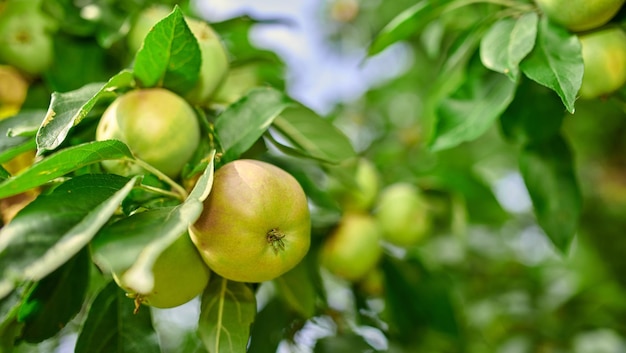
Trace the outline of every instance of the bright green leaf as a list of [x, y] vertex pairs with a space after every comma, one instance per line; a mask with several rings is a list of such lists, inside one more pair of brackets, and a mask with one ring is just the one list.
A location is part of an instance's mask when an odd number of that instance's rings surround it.
[[116, 140], [109, 140], [107, 141], [99, 141], [89, 142], [84, 144], [66, 148], [51, 155], [40, 161], [21, 173], [0, 183], [0, 198], [6, 197], [20, 193], [44, 184], [49, 181], [76, 170], [87, 165], [105, 160], [114, 159], [133, 158], [131, 153], [127, 146], [121, 142]]
[[159, 345], [157, 334], [152, 324], [151, 312], [147, 308], [134, 313], [134, 304], [125, 296], [124, 292], [112, 280], [96, 297], [90, 307], [89, 313], [76, 342], [75, 353], [161, 353]]
[[550, 140], [526, 146], [520, 154], [520, 169], [532, 201], [539, 225], [543, 228], [547, 235], [559, 250], [566, 252], [577, 230], [582, 204], [582, 196], [576, 177], [573, 157], [567, 144], [561, 136], [556, 136]]
[[406, 39], [416, 33], [441, 12], [443, 6], [450, 1], [422, 0], [402, 12], [386, 25], [374, 39], [368, 50], [368, 55], [372, 56], [381, 52], [389, 46], [399, 41]]
[[522, 72], [531, 79], [555, 91], [560, 97], [566, 108], [570, 113], [574, 113], [576, 96], [581, 86], [584, 69], [581, 51], [581, 46], [577, 36], [569, 32], [564, 28], [552, 23], [545, 16], [539, 23], [539, 28], [536, 44], [533, 50], [521, 63]]
[[143, 87], [153, 87], [158, 86], [163, 87], [182, 95], [193, 88], [198, 79], [201, 62], [201, 54], [197, 40], [187, 25], [181, 10], [176, 6], [173, 12], [155, 25], [147, 35], [141, 48], [136, 55], [133, 70], [135, 76]]
[[328, 163], [337, 164], [345, 160], [355, 156], [355, 152], [348, 138], [330, 122], [305, 107], [298, 107], [284, 110], [273, 122], [273, 127], [285, 138], [292, 144], [294, 149], [298, 150], [304, 156]]
[[228, 280], [213, 274], [210, 282], [202, 297], [201, 311], [198, 332], [207, 350], [212, 353], [232, 353], [245, 352], [249, 337], [250, 329], [256, 314], [256, 299], [253, 291], [247, 284]]
[[114, 96], [113, 91], [122, 88], [130, 87], [133, 83], [133, 77], [131, 72], [123, 70], [105, 83], [90, 83], [76, 90], [62, 93], [56, 92], [52, 94], [50, 105], [36, 136], [38, 154], [42, 154], [45, 151], [55, 149], [64, 141], [72, 127], [80, 123], [82, 119], [86, 116], [100, 99], [107, 96]]
[[434, 137], [430, 147], [434, 150], [440, 150], [454, 147], [464, 142], [473, 140], [479, 137], [489, 129], [493, 123], [507, 107], [515, 96], [516, 83], [510, 80], [504, 75], [487, 70], [482, 67], [476, 66], [463, 86], [452, 96], [443, 100], [437, 110], [438, 119]]
[[504, 18], [493, 24], [481, 41], [480, 48], [480, 56], [483, 63], [486, 67], [497, 72], [507, 74], [513, 81], [517, 80], [519, 73], [519, 64], [531, 51], [534, 47], [537, 33], [537, 29], [538, 15], [532, 11], [516, 19], [512, 18]]
[[284, 94], [279, 91], [269, 88], [257, 88], [252, 90], [245, 96], [231, 105], [215, 119], [215, 129], [224, 152], [221, 160], [225, 162], [231, 161], [237, 158], [246, 151], [261, 137], [274, 121], [276, 117], [292, 104]]
[[135, 180], [130, 180], [116, 175], [104, 174], [91, 175], [87, 174], [72, 179], [62, 184], [49, 194], [41, 195], [19, 212], [11, 222], [0, 230], [0, 298], [5, 297], [19, 282], [40, 280], [61, 266], [88, 244], [97, 232], [109, 219], [135, 184]]

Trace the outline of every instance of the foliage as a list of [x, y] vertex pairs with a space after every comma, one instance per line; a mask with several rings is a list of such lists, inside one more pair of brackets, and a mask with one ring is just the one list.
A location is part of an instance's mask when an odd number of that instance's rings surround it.
[[[200, 11], [187, 1], [145, 0], [95, 2], [0, 0], [0, 24], [26, 13], [44, 46], [53, 48], [51, 62], [27, 63], [0, 54], [0, 66], [11, 67], [29, 87], [23, 97], [0, 87], [0, 352], [267, 352], [303, 349], [314, 352], [555, 352], [624, 351], [626, 342], [624, 293], [626, 185], [624, 179], [626, 87], [612, 87], [596, 98], [580, 97], [585, 68], [580, 38], [587, 35], [562, 26], [531, 0], [406, 0], [390, 2], [339, 0], [326, 1], [319, 31], [338, 49], [346, 42], [362, 51], [368, 64], [399, 47], [410, 60], [403, 73], [368, 89], [362, 97], [339, 104], [325, 117], [294, 99], [289, 95], [285, 63], [275, 53], [256, 47], [248, 35], [257, 23], [282, 23], [242, 16], [210, 24], [228, 52], [229, 67], [219, 88], [205, 101], [189, 100], [189, 94], [202, 78], [202, 49], [186, 19], [198, 19]], [[199, 218], [214, 184], [214, 172], [227, 163], [244, 157], [277, 165], [294, 176], [307, 194], [311, 216], [311, 247], [305, 258], [291, 271], [262, 283], [235, 282], [213, 273], [201, 296], [175, 309], [158, 309], [128, 297], [112, 278], [119, 272], [143, 294], [154, 289], [153, 263]], [[95, 141], [96, 129], [103, 113], [117, 97], [140, 88], [164, 88], [186, 99], [194, 109], [202, 141], [179, 174], [170, 176], [138, 157], [130, 147], [120, 140]], [[378, 229], [381, 207], [394, 206], [380, 191], [403, 184], [418, 197], [404, 202], [406, 229], [420, 232], [404, 243]], [[145, 9], [153, 5], [165, 6], [169, 12], [153, 26], [136, 52], [129, 42], [129, 31]], [[365, 219], [373, 240], [365, 246], [357, 231], [345, 240], [331, 242], [348, 218]], [[107, 172], [101, 163], [113, 160], [141, 167], [139, 175], [122, 176]], [[626, 8], [621, 11], [594, 30], [626, 28]], [[0, 26], [0, 47], [10, 38], [13, 24]], [[352, 265], [360, 271], [356, 276], [341, 276]], [[184, 316], [182, 321], [166, 320], [170, 313]]]

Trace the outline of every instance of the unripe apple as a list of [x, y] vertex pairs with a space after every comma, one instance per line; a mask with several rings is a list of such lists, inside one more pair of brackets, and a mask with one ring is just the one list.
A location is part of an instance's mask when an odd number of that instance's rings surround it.
[[610, 19], [614, 17], [624, 3], [624, 0], [536, 0], [536, 2], [549, 19], [573, 31], [579, 32], [597, 28], [607, 23]]
[[381, 236], [380, 230], [376, 221], [373, 217], [368, 214], [362, 213], [345, 213], [337, 226], [325, 240], [320, 251], [320, 264], [331, 273], [339, 277], [352, 282], [356, 282], [362, 279], [371, 271], [375, 270], [377, 264], [382, 254], [382, 249], [379, 243]]
[[600, 29], [579, 36], [584, 64], [584, 75], [579, 93], [581, 98], [588, 99], [597, 97], [609, 94], [617, 90], [626, 83], [626, 32], [619, 27], [615, 26]]
[[210, 271], [204, 263], [190, 239], [187, 233], [183, 234], [158, 257], [152, 269], [154, 277], [154, 285], [152, 290], [147, 293], [140, 292], [130, 278], [125, 277], [123, 273], [119, 274], [113, 273], [113, 277], [117, 284], [139, 303], [159, 308], [172, 308], [188, 302], [201, 293], [207, 285], [210, 277]]
[[375, 211], [375, 215], [382, 231], [383, 239], [393, 244], [400, 246], [410, 246], [419, 243], [423, 238], [427, 236], [430, 229], [430, 218], [425, 201], [421, 195], [419, 190], [414, 185], [407, 183], [396, 183], [387, 187], [382, 191]]
[[[196, 115], [193, 109], [184, 99], [169, 91], [161, 88], [134, 90], [124, 94], [116, 99], [104, 112], [98, 125], [96, 133], [96, 140], [118, 139], [127, 144], [132, 152], [140, 159], [155, 167], [168, 176], [174, 178], [178, 176], [185, 164], [189, 161], [199, 144], [200, 138], [200, 130]], [[126, 176], [145, 173], [142, 169], [131, 161], [119, 160], [103, 161], [103, 167], [110, 172]]]
[[40, 75], [52, 65], [54, 54], [51, 32], [54, 27], [53, 22], [38, 9], [38, 2], [14, 1], [8, 3], [0, 18], [0, 60], [17, 68], [30, 75]]

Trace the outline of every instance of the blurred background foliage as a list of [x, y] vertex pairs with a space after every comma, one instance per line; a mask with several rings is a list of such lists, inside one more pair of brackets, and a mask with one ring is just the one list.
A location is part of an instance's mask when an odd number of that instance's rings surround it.
[[[383, 285], [351, 284], [319, 270], [316, 256], [323, 241], [341, 217], [341, 210], [327, 197], [325, 175], [312, 165], [302, 165], [274, 157], [298, 177], [318, 206], [314, 221], [314, 246], [297, 279], [309, 276], [298, 303], [286, 306], [271, 292], [285, 290], [271, 283], [258, 288], [259, 313], [253, 326], [250, 352], [341, 352], [348, 351], [513, 353], [532, 352], [618, 353], [626, 351], [626, 242], [622, 239], [626, 230], [626, 89], [611, 98], [577, 102], [575, 114], [570, 114], [563, 108], [549, 119], [563, 120], [561, 131], [574, 154], [576, 173], [585, 200], [579, 227], [569, 253], [557, 251], [537, 223], [518, 165], [518, 144], [505, 138], [504, 118], [480, 138], [451, 149], [434, 152], [428, 146], [433, 131], [435, 102], [439, 95], [434, 82], [457, 82], [466, 73], [455, 70], [442, 77], [445, 54], [465, 31], [492, 12], [493, 5], [483, 4], [455, 11], [435, 20], [419, 33], [389, 48], [382, 68], [398, 73], [361, 88], [364, 94], [325, 107], [324, 115], [349, 137], [360, 156], [374, 163], [382, 188], [400, 182], [409, 182], [421, 188], [434, 222], [428, 237], [412, 248], [387, 245], [376, 276], [382, 276]], [[54, 48], [57, 60], [44, 76], [31, 79], [24, 108], [46, 108], [52, 91], [70, 91], [92, 81], [104, 81], [131, 62], [123, 39], [134, 16], [156, 0], [60, 0], [42, 2], [47, 14], [60, 21], [54, 32]], [[264, 5], [230, 4], [241, 16], [216, 20], [210, 18], [211, 0], [182, 4], [184, 11], [208, 18], [229, 49], [233, 73], [251, 70], [258, 83], [285, 89], [296, 96], [306, 95], [306, 86], [294, 92], [290, 82], [301, 73], [288, 66], [289, 59], [257, 45], [248, 35], [256, 28], [270, 25], [297, 29], [298, 23], [283, 15], [270, 16], [250, 10]], [[307, 1], [316, 25], [314, 38], [323, 38], [323, 47], [337, 57], [356, 54], [366, 67], [365, 53], [373, 37], [400, 12], [413, 5], [415, 1], [349, 0]], [[183, 320], [194, 307], [155, 312], [166, 351], [200, 352], [190, 327]], [[77, 323], [65, 328], [66, 335], [36, 347], [24, 343], [17, 352], [62, 351]], [[88, 16], [94, 5], [101, 11], [96, 17]], [[320, 67], [335, 64], [330, 60], [313, 63]], [[539, 134], [550, 125], [532, 126]], [[544, 104], [529, 99], [520, 105]], [[268, 146], [258, 146], [260, 153], [268, 153]], [[180, 1], [158, 1], [169, 5]]]

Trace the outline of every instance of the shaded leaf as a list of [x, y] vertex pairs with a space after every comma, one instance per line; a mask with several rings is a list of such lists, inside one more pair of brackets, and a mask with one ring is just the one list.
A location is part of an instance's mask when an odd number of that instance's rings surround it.
[[364, 339], [364, 338], [354, 333], [348, 333], [343, 335], [331, 336], [322, 338], [316, 341], [313, 351], [315, 353], [351, 352], [356, 353], [363, 353], [376, 352]]
[[295, 311], [303, 318], [307, 319], [314, 316], [316, 307], [316, 292], [313, 283], [312, 277], [308, 270], [308, 261], [301, 261], [296, 267], [274, 280], [281, 297], [291, 310]]
[[284, 94], [272, 88], [257, 88], [252, 90], [245, 96], [231, 105], [215, 119], [215, 129], [224, 153], [221, 159], [224, 163], [234, 160], [249, 149], [265, 132], [273, 122], [276, 117], [292, 104]]
[[0, 198], [11, 196], [44, 184], [54, 179], [62, 176], [90, 164], [106, 160], [114, 159], [133, 158], [131, 152], [125, 144], [116, 140], [108, 140], [106, 141], [97, 141], [89, 142], [79, 145], [66, 148], [57, 152], [34, 164], [27, 170], [0, 183]]
[[521, 63], [522, 72], [531, 79], [555, 91], [560, 97], [566, 108], [570, 113], [574, 113], [576, 96], [580, 88], [584, 69], [580, 43], [576, 35], [568, 32], [564, 27], [551, 23], [545, 15], [539, 22], [537, 41], [534, 49]]
[[99, 100], [104, 97], [114, 97], [114, 90], [131, 86], [133, 82], [133, 77], [131, 71], [123, 70], [105, 83], [90, 83], [76, 90], [64, 93], [54, 92], [46, 115], [36, 135], [37, 151], [39, 155], [48, 150], [52, 150], [58, 147], [65, 139], [71, 128], [80, 123], [83, 118], [87, 115]]
[[481, 40], [480, 47], [480, 55], [482, 63], [488, 68], [497, 72], [505, 74], [515, 81], [519, 75], [519, 64], [531, 51], [534, 47], [537, 33], [537, 29], [538, 15], [534, 12], [529, 12], [518, 18], [505, 18], [494, 23], [490, 29]]
[[559, 135], [549, 140], [528, 145], [520, 153], [520, 169], [532, 201], [538, 222], [556, 247], [563, 252], [567, 251], [577, 230], [582, 204], [582, 197], [575, 173], [573, 157], [567, 144], [562, 137]]
[[25, 323], [21, 336], [26, 342], [37, 343], [49, 338], [58, 333], [82, 308], [88, 284], [89, 274], [89, 258], [87, 250], [83, 249], [76, 256], [59, 268], [35, 284], [26, 296], [18, 314], [18, 320]]
[[438, 15], [442, 12], [442, 6], [451, 1], [431, 0], [422, 0], [402, 12], [386, 25], [374, 39], [368, 50], [368, 55], [372, 56], [381, 52], [391, 45], [399, 41], [406, 39], [417, 32]]
[[309, 109], [302, 107], [285, 109], [273, 122], [273, 127], [285, 138], [291, 143], [293, 148], [301, 152], [301, 155], [321, 161], [336, 164], [355, 156], [355, 152], [348, 138], [337, 128], [332, 123], [318, 115]]
[[[561, 125], [566, 113], [562, 104], [555, 92], [526, 78], [517, 90], [516, 95], [513, 101], [501, 117], [501, 122], [502, 130], [507, 139], [514, 142], [523, 143], [546, 140], [551, 138], [560, 132]], [[541, 104], [529, 104], [529, 102], [541, 102]]]
[[4, 152], [8, 149], [18, 146], [30, 140], [36, 133], [45, 116], [46, 112], [43, 110], [25, 110], [9, 118], [0, 121], [0, 153]]
[[88, 175], [88, 174], [71, 179], [62, 184], [49, 194], [41, 195], [19, 212], [13, 220], [0, 231], [0, 298], [6, 296], [19, 282], [40, 280], [61, 266], [87, 245], [102, 225], [106, 223], [136, 182], [119, 176], [107, 174]]
[[466, 82], [450, 97], [443, 100], [437, 110], [438, 119], [431, 146], [432, 150], [440, 150], [454, 147], [464, 142], [471, 141], [479, 137], [491, 127], [493, 123], [507, 107], [513, 99], [515, 95], [516, 84], [503, 75], [485, 69], [481, 66], [474, 66], [473, 70], [469, 75]]
[[250, 328], [255, 318], [256, 312], [256, 299], [252, 290], [247, 284], [228, 280], [213, 274], [210, 282], [202, 297], [201, 311], [198, 332], [207, 350], [212, 353], [232, 353], [245, 352], [249, 338]]
[[187, 25], [182, 12], [177, 5], [172, 13], [158, 22], [149, 32], [144, 40], [143, 45], [136, 55], [133, 70], [135, 76], [143, 87], [151, 87], [160, 86], [182, 95], [193, 88], [198, 79], [201, 62], [201, 54], [197, 40]]
[[140, 310], [134, 315], [134, 304], [125, 296], [124, 292], [112, 281], [101, 290], [92, 303], [86, 320], [76, 342], [75, 353], [161, 353], [156, 332], [153, 327], [150, 310]]
[[281, 341], [286, 338], [284, 329], [289, 326], [293, 319], [292, 315], [288, 310], [283, 301], [275, 297], [270, 300], [256, 315], [255, 322], [252, 327], [250, 336], [250, 344], [248, 349], [248, 353], [257, 353], [276, 352]]

